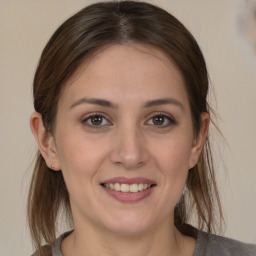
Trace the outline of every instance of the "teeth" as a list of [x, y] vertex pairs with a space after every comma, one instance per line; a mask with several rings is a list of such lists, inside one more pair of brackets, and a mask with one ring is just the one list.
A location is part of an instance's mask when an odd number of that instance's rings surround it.
[[140, 191], [138, 189], [139, 185], [137, 184], [131, 184], [130, 187], [130, 192], [134, 192], [133, 193]]
[[121, 187], [119, 183], [115, 183], [114, 186], [114, 190], [116, 191], [120, 191], [121, 189]]
[[128, 185], [130, 184], [111, 183], [104, 183], [103, 186], [112, 190], [124, 192], [129, 192], [134, 193], [145, 190], [151, 187], [153, 185], [148, 184], [144, 184], [142, 183], [138, 184], [134, 184]]
[[141, 191], [145, 188], [144, 187], [142, 183], [140, 183], [138, 187], [138, 190]]
[[[121, 192], [130, 192], [130, 185], [126, 184], [121, 184]], [[116, 182], [116, 184], [117, 184], [117, 183]]]

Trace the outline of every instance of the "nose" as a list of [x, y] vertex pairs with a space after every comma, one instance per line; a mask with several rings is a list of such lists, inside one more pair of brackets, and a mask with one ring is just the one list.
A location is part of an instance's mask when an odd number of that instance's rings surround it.
[[113, 140], [114, 146], [110, 156], [111, 161], [115, 164], [123, 166], [127, 170], [133, 170], [142, 166], [148, 161], [149, 157], [148, 150], [147, 152], [144, 137], [139, 131], [136, 127], [125, 127], [124, 129], [120, 129], [115, 136]]

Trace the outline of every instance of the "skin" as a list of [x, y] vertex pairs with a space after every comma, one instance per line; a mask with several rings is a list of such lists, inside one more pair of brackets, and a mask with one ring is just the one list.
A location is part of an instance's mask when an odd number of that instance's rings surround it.
[[[160, 51], [149, 46], [135, 45], [114, 45], [106, 48], [100, 52], [89, 62], [84, 63], [72, 77], [63, 91], [59, 101], [54, 134], [48, 134], [43, 127], [41, 116], [38, 112], [31, 115], [31, 127], [39, 146], [41, 152], [48, 166], [54, 165], [54, 171], [62, 170], [67, 187], [69, 191], [75, 231], [64, 240], [61, 246], [63, 255], [125, 255], [193, 255], [195, 248], [195, 240], [181, 234], [174, 226], [174, 209], [183, 191], [189, 169], [193, 167], [197, 162], [205, 140], [208, 128], [209, 116], [205, 113], [201, 114], [202, 126], [198, 136], [194, 137], [189, 103], [182, 76], [172, 61]], [[120, 202], [105, 192], [100, 183], [108, 179], [121, 176], [129, 178], [142, 177], [155, 181], [156, 186], [150, 196], [138, 202], [128, 203]], [[112, 103], [112, 107], [103, 106], [84, 102], [83, 98], [103, 99]], [[92, 125], [92, 119], [88, 116], [96, 114], [104, 117], [100, 125]], [[171, 98], [172, 102], [165, 104], [156, 104], [144, 107], [150, 101]], [[163, 123], [156, 125], [154, 117], [163, 115]]]

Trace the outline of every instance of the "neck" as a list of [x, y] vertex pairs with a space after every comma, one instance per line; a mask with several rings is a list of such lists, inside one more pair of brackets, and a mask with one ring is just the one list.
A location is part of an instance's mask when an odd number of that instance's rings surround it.
[[105, 256], [116, 256], [120, 255], [125, 256], [153, 256], [158, 255], [165, 256], [176, 255], [189, 256], [193, 255], [195, 244], [194, 239], [183, 236], [174, 226], [170, 221], [157, 226], [157, 228], [143, 232], [139, 234], [123, 234], [106, 231], [91, 225], [87, 225], [84, 227], [79, 226], [77, 229], [75, 224], [75, 230], [71, 235], [66, 238], [62, 244], [62, 248], [63, 256], [75, 255], [80, 256], [104, 255]]

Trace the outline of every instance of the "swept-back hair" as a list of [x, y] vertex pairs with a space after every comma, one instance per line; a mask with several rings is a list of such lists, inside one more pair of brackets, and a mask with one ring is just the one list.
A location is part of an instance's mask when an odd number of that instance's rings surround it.
[[[173, 16], [164, 10], [149, 3], [133, 1], [110, 1], [93, 4], [83, 9], [64, 22], [56, 31], [50, 39], [43, 51], [34, 77], [33, 86], [34, 105], [35, 111], [41, 113], [45, 128], [51, 134], [54, 130], [55, 119], [58, 108], [58, 102], [62, 91], [67, 81], [84, 61], [92, 54], [106, 46], [116, 44], [123, 45], [131, 43], [135, 43], [153, 46], [165, 53], [176, 65], [182, 74], [190, 104], [194, 133], [196, 137], [201, 127], [200, 113], [205, 112], [212, 113], [207, 101], [207, 97], [209, 86], [208, 74], [204, 58], [196, 41], [189, 31]], [[64, 210], [68, 220], [72, 219], [70, 207], [69, 194], [61, 171], [55, 172], [48, 168], [42, 155], [38, 152], [28, 198], [28, 218], [32, 236], [36, 249], [43, 255], [42, 243], [52, 243], [56, 238], [56, 225], [60, 210]], [[198, 220], [194, 224], [198, 229], [213, 232], [218, 231], [222, 213], [215, 177], [209, 138], [208, 136], [197, 165], [191, 169], [190, 168], [186, 184], [187, 190], [175, 208], [175, 225], [183, 234], [190, 234], [186, 224], [190, 222], [192, 217]]]

